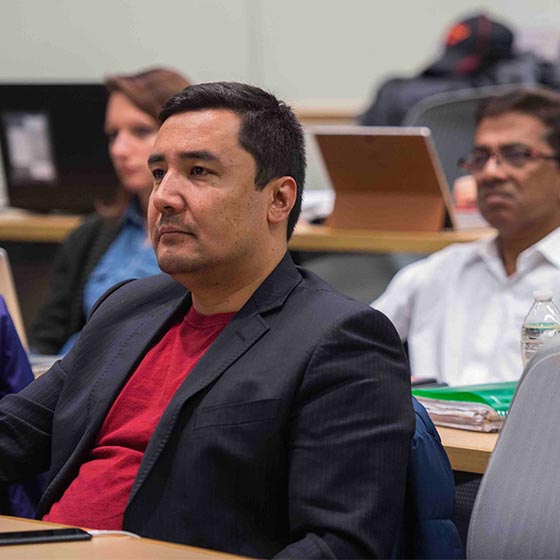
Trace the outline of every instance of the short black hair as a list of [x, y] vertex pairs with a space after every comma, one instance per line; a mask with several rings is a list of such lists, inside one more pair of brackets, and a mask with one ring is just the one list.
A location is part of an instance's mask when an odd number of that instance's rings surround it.
[[519, 113], [535, 117], [547, 127], [548, 133], [545, 139], [550, 146], [558, 153], [560, 152], [560, 93], [543, 87], [535, 88], [521, 87], [500, 95], [490, 97], [481, 102], [475, 116], [477, 126], [484, 118], [496, 117], [508, 113]]
[[291, 176], [297, 184], [297, 198], [288, 220], [287, 237], [290, 238], [301, 211], [306, 165], [305, 146], [303, 128], [291, 108], [272, 94], [254, 86], [235, 82], [214, 82], [191, 85], [167, 100], [160, 113], [159, 118], [162, 123], [174, 114], [209, 109], [225, 109], [236, 113], [242, 119], [238, 142], [255, 159], [256, 167], [255, 186], [257, 190], [262, 190], [274, 177]]

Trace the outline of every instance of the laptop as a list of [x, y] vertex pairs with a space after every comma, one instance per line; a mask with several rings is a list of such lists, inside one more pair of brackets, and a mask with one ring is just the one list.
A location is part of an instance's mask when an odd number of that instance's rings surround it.
[[72, 213], [87, 213], [93, 211], [96, 200], [111, 201], [118, 183], [108, 152], [104, 125], [107, 96], [106, 87], [101, 83], [59, 83], [29, 82], [9, 83], [1, 82], [0, 87], [0, 176], [3, 166], [5, 181], [5, 192], [0, 191], [0, 197], [11, 206], [41, 212], [61, 211]]
[[435, 232], [447, 227], [454, 228], [456, 224], [452, 196], [432, 141], [429, 129], [424, 127], [368, 127], [340, 125], [321, 125], [307, 128], [317, 145], [335, 194], [334, 210], [326, 221], [326, 225], [337, 228]]

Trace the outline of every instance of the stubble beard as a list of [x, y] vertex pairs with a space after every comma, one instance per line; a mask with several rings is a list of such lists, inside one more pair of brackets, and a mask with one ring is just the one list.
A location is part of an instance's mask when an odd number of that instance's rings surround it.
[[170, 254], [166, 252], [158, 256], [158, 263], [161, 270], [171, 276], [181, 274], [190, 274], [199, 272], [204, 269], [204, 265], [202, 259], [198, 258], [193, 255], [186, 255]]

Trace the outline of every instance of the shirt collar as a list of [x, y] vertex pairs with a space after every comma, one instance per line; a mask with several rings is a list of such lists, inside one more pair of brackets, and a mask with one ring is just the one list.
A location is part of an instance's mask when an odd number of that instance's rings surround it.
[[[557, 228], [546, 236], [533, 245], [522, 252], [518, 258], [518, 264], [529, 259], [534, 259], [538, 253], [556, 267], [560, 269], [560, 228]], [[500, 259], [497, 243], [497, 233], [476, 242], [477, 246], [472, 255], [473, 259], [480, 258], [485, 261], [495, 261], [495, 259]]]
[[530, 251], [534, 251], [539, 253], [552, 264], [556, 267], [560, 269], [560, 228], [557, 228], [531, 247], [522, 253], [522, 255]]
[[472, 256], [473, 259], [480, 258], [485, 261], [499, 259], [499, 255], [497, 243], [497, 233], [493, 233], [493, 234], [480, 240], [476, 242], [476, 246]]
[[129, 224], [145, 229], [145, 219], [140, 202], [139, 197], [134, 197], [126, 209], [122, 217], [122, 224], [125, 225]]

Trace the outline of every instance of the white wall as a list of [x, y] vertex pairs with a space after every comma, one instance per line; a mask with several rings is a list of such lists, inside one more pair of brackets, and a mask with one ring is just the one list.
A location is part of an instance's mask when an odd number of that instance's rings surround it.
[[414, 73], [433, 58], [444, 31], [453, 20], [482, 8], [516, 29], [525, 43], [541, 43], [548, 54], [556, 54], [560, 33], [560, 1], [553, 0], [376, 0], [0, 0], [0, 80], [97, 81], [107, 72], [132, 71], [151, 64], [164, 64], [176, 67], [196, 81], [231, 79], [252, 82], [270, 89], [288, 100], [302, 102], [313, 100], [342, 100], [358, 104], [365, 103], [375, 85], [390, 73]]

